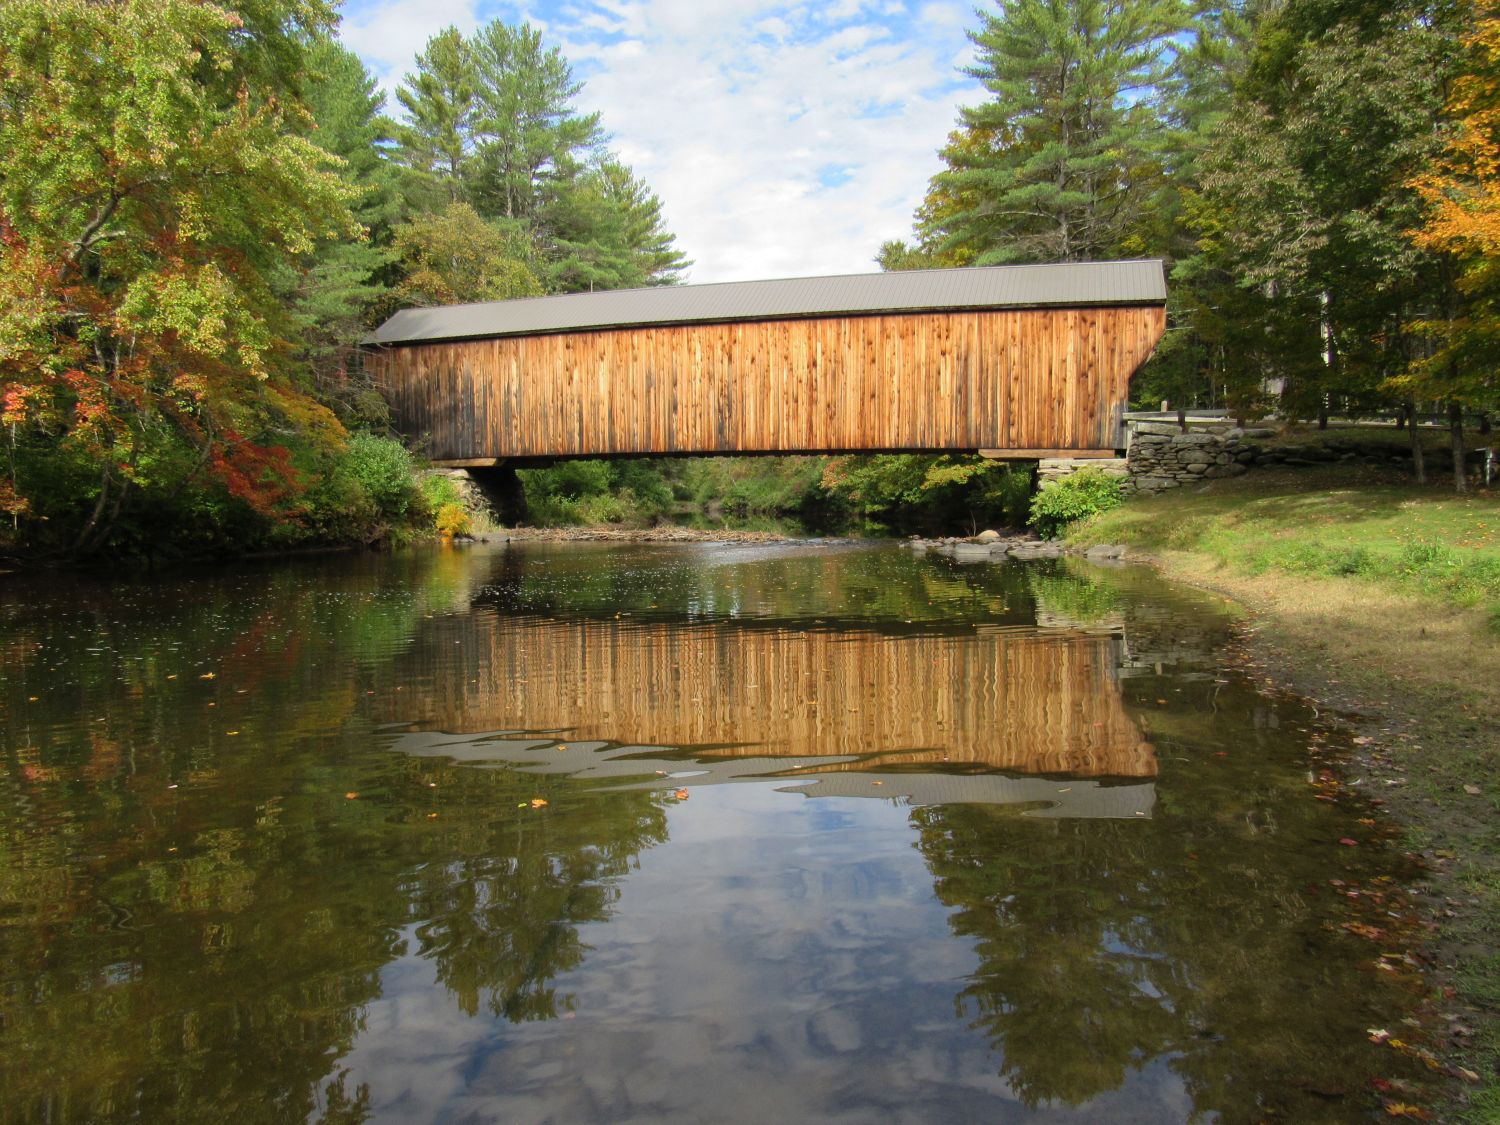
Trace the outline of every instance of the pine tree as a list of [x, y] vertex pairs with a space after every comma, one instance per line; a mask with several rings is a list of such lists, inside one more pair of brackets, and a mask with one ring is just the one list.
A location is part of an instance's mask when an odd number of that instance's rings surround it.
[[515, 219], [533, 216], [551, 185], [567, 179], [603, 141], [598, 114], [578, 114], [571, 104], [583, 85], [573, 79], [570, 65], [556, 47], [544, 48], [540, 33], [525, 23], [516, 28], [496, 20], [479, 31], [468, 48], [473, 61], [475, 100], [474, 119], [476, 170], [472, 199], [482, 214]]
[[393, 137], [394, 125], [381, 113], [385, 99], [359, 57], [332, 39], [320, 39], [309, 48], [305, 96], [314, 123], [313, 142], [342, 161], [338, 173], [351, 190], [353, 216], [362, 228], [362, 237], [326, 240], [303, 263], [290, 299], [302, 326], [302, 351], [324, 396], [339, 406], [368, 413], [376, 398], [350, 381], [349, 351], [373, 319], [373, 311], [388, 293], [395, 255], [389, 243], [402, 206], [399, 185], [385, 147]]
[[427, 176], [441, 186], [443, 196], [451, 202], [464, 198], [464, 184], [474, 146], [476, 72], [471, 46], [457, 29], [451, 26], [430, 39], [416, 59], [417, 72], [405, 76], [395, 95], [409, 115], [409, 122], [399, 129], [400, 152], [407, 166]]
[[944, 150], [949, 169], [937, 177], [937, 185], [962, 205], [933, 222], [933, 238], [941, 252], [971, 252], [976, 263], [1091, 259], [1117, 254], [1146, 203], [1142, 184], [1155, 179], [1141, 174], [1158, 159], [1157, 105], [1172, 55], [1171, 38], [1184, 26], [1182, 0], [1009, 0], [998, 15], [985, 15], [982, 30], [971, 34], [979, 59], [969, 73], [983, 82], [992, 100], [962, 111], [963, 127], [1002, 141], [999, 145]]

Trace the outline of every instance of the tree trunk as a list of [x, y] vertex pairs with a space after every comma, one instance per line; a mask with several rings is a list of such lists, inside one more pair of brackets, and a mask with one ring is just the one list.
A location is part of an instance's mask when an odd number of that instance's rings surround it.
[[1479, 433], [1483, 436], [1488, 436], [1492, 430], [1491, 416], [1489, 411], [1482, 411], [1479, 416]]
[[1461, 405], [1455, 401], [1450, 401], [1448, 411], [1453, 461], [1455, 491], [1461, 494], [1467, 492], [1466, 465], [1466, 454], [1463, 430], [1463, 413]]
[[104, 513], [110, 497], [111, 476], [108, 463], [106, 463], [101, 472], [98, 498], [94, 507], [75, 540], [73, 548], [73, 554], [81, 554]]
[[1420, 432], [1417, 422], [1414, 402], [1408, 401], [1405, 405], [1405, 412], [1410, 422], [1408, 429], [1412, 455], [1414, 473], [1418, 484], [1426, 484], [1425, 464]]

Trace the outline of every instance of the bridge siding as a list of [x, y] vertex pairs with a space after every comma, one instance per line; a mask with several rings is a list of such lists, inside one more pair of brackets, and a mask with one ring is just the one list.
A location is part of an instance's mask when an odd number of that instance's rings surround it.
[[[462, 658], [473, 663], [468, 675], [433, 677], [434, 688], [380, 716], [454, 733], [502, 730], [567, 730], [568, 741], [608, 740], [652, 746], [694, 747], [708, 757], [877, 755], [880, 767], [944, 761], [1035, 773], [1145, 778], [1157, 775], [1157, 754], [1125, 707], [1116, 677], [1121, 641], [1108, 636], [985, 628], [982, 641], [945, 634], [888, 635], [790, 630], [718, 623], [697, 625], [526, 617], [522, 622], [503, 614], [470, 616], [462, 626]], [[451, 647], [459, 635], [445, 629], [435, 634]], [[450, 662], [455, 655], [445, 650], [433, 657]]]
[[1096, 449], [1116, 446], [1115, 412], [1126, 401], [1129, 379], [1146, 359], [1165, 328], [1160, 306], [942, 312], [615, 329], [396, 346], [371, 353], [368, 363], [391, 401], [401, 430], [430, 437], [428, 453], [435, 460], [495, 457], [883, 449]]

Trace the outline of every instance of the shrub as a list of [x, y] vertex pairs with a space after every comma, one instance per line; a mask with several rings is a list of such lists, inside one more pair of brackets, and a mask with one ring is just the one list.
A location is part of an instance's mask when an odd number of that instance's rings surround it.
[[1047, 484], [1032, 498], [1029, 522], [1044, 538], [1055, 538], [1070, 523], [1116, 507], [1123, 502], [1119, 480], [1096, 468], [1085, 468], [1064, 479]]
[[340, 463], [340, 471], [359, 485], [372, 504], [378, 516], [387, 520], [396, 521], [403, 517], [416, 497], [411, 456], [402, 444], [395, 439], [365, 432], [352, 434]]
[[472, 521], [470, 515], [461, 503], [444, 503], [436, 510], [435, 525], [440, 534], [446, 537], [468, 537], [472, 535]]

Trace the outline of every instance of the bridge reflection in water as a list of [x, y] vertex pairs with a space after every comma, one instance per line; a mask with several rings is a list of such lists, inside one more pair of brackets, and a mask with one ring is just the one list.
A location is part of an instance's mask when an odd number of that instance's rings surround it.
[[401, 752], [597, 778], [612, 785], [706, 784], [775, 776], [790, 778], [806, 794], [903, 798], [915, 804], [976, 802], [1037, 805], [1036, 815], [1102, 817], [1149, 815], [1154, 799], [1155, 753], [1123, 706], [1116, 677], [1121, 642], [1117, 637], [1020, 628], [910, 633], [790, 630], [766, 624], [651, 622], [475, 614], [434, 624], [421, 643], [436, 665], [462, 651], [468, 675], [437, 677], [405, 707], [387, 704], [381, 718], [411, 728], [395, 742]]

